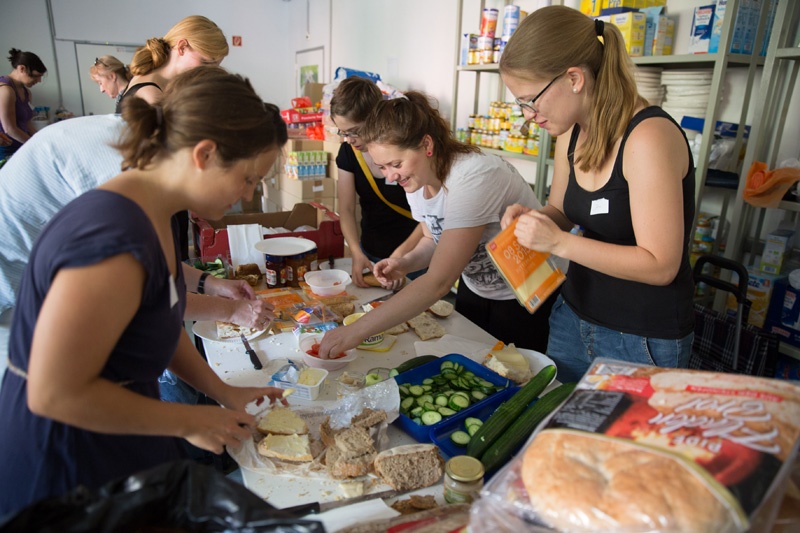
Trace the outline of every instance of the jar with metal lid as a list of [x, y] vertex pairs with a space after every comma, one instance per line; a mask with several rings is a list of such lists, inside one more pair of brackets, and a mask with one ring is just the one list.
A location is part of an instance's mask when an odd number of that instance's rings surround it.
[[284, 287], [285, 279], [285, 258], [281, 256], [265, 255], [265, 280], [268, 288]]
[[449, 503], [470, 503], [478, 496], [480, 491], [483, 486], [484, 468], [482, 464], [479, 460], [469, 456], [464, 455], [452, 457], [445, 465], [444, 488], [444, 498]]

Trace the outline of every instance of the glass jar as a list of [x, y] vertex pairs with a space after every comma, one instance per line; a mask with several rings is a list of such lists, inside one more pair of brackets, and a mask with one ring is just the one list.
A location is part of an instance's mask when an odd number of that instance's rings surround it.
[[462, 456], [456, 456], [448, 460], [445, 466], [444, 489], [444, 498], [447, 503], [470, 503], [478, 496], [480, 491], [483, 486], [484, 468], [482, 464], [479, 460], [469, 456], [464, 455]]
[[355, 371], [344, 371], [336, 380], [337, 399], [341, 399], [348, 395], [355, 393], [364, 388], [366, 381], [366, 376], [364, 373]]
[[285, 260], [283, 256], [265, 255], [265, 280], [268, 288], [284, 287], [286, 273], [285, 272]]

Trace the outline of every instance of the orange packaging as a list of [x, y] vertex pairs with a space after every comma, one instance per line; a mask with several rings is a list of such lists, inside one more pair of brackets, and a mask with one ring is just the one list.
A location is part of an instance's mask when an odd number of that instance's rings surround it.
[[565, 274], [554, 263], [549, 253], [536, 252], [521, 245], [514, 236], [515, 221], [488, 243], [486, 249], [497, 269], [514, 292], [519, 301], [531, 314], [555, 291], [566, 278]]

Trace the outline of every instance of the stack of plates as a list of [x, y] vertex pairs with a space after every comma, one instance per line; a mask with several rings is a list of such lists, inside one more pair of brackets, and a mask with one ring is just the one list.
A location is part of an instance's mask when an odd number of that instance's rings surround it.
[[662, 67], [642, 67], [640, 66], [635, 68], [634, 75], [638, 91], [641, 96], [647, 99], [651, 105], [661, 106], [665, 92], [661, 82], [662, 72]]
[[709, 99], [713, 72], [709, 69], [682, 69], [663, 71], [661, 79], [665, 89], [665, 94], [662, 106], [679, 124], [684, 116], [705, 118]]

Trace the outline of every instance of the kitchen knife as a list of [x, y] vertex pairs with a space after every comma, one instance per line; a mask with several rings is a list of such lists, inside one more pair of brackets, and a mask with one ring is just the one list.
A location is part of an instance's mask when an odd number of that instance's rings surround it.
[[251, 362], [256, 370], [262, 369], [262, 364], [257, 356], [255, 352], [251, 347], [244, 333], [241, 333], [240, 335], [247, 354], [248, 354]]
[[329, 502], [313, 502], [281, 509], [281, 511], [289, 512], [299, 517], [309, 514], [317, 514], [341, 507], [366, 501], [378, 498], [382, 499], [395, 497], [410, 491], [408, 490], [388, 490], [377, 493], [365, 494], [360, 496]]

